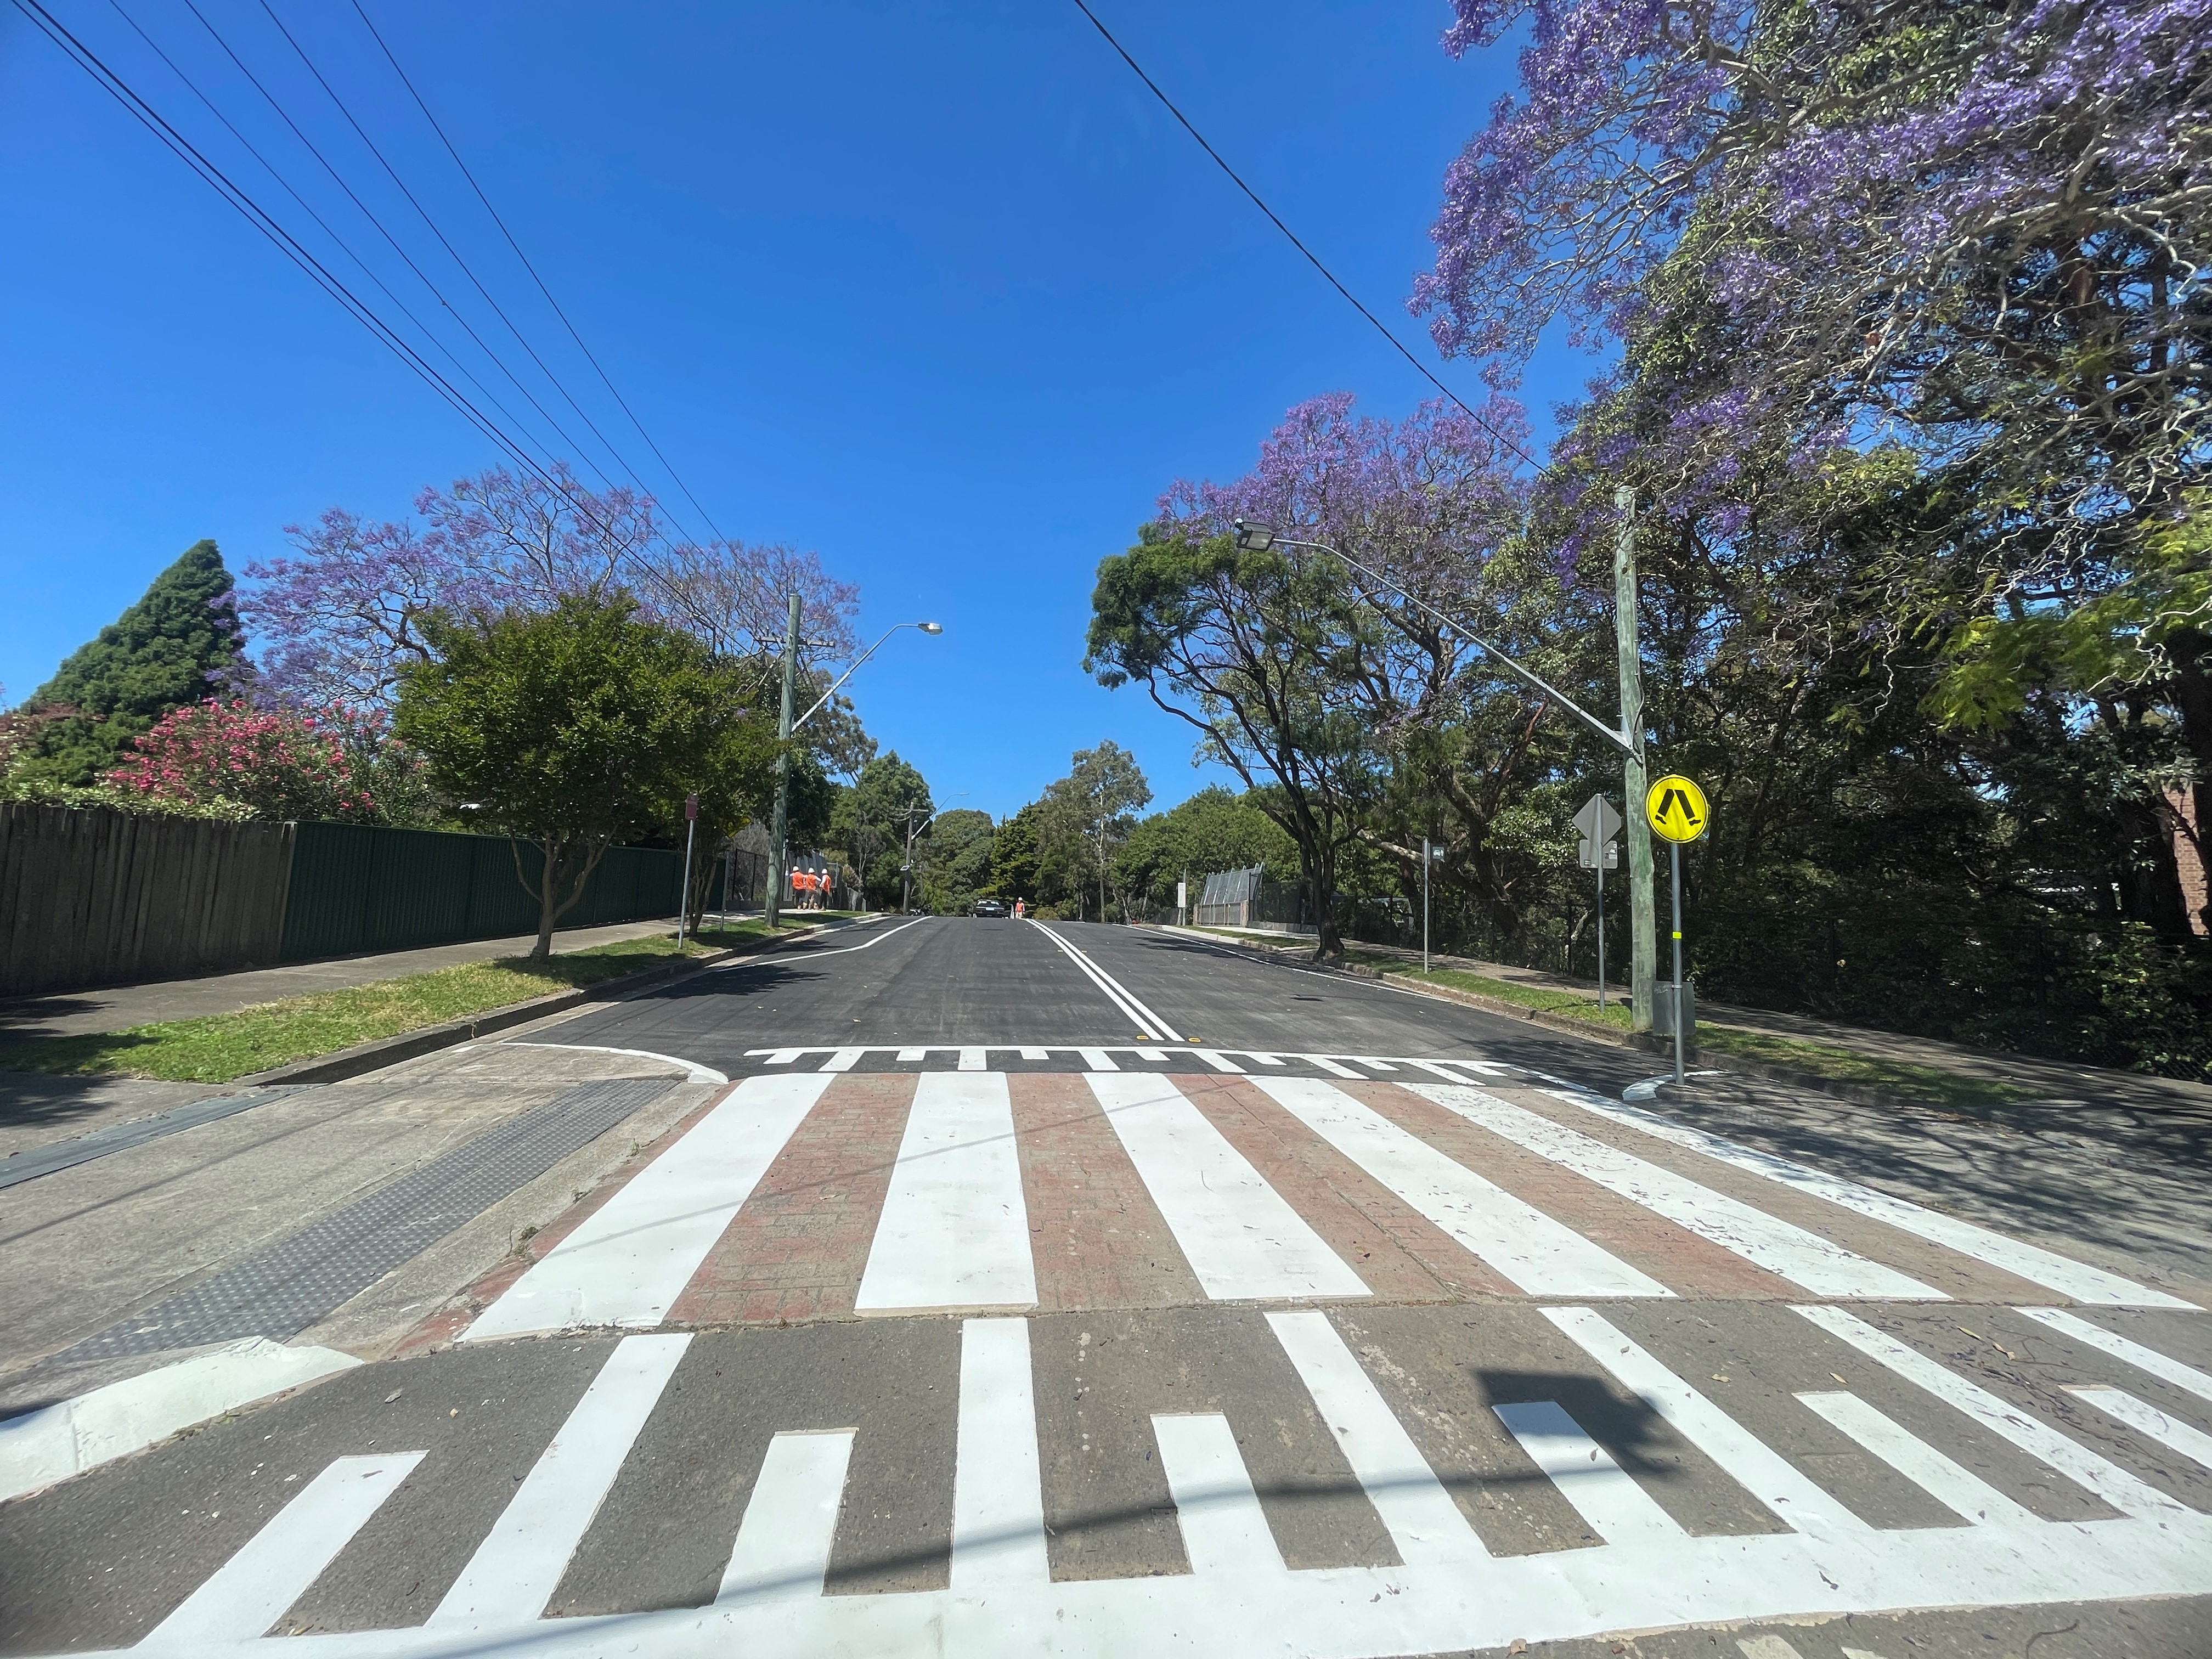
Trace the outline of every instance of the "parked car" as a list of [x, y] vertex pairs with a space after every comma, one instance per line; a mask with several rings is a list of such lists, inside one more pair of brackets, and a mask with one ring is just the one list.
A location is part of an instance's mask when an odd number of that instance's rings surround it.
[[972, 908], [972, 915], [978, 918], [1007, 919], [1012, 915], [1011, 908], [1003, 900], [986, 898], [976, 901]]

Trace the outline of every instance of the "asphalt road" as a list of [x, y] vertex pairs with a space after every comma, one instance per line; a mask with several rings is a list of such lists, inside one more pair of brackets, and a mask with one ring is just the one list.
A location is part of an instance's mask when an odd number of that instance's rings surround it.
[[[1437, 1000], [1146, 930], [936, 918], [855, 927], [358, 1086], [299, 1094], [0, 1192], [0, 1237], [44, 1241], [38, 1342], [104, 1354], [246, 1329], [338, 1354], [335, 1376], [0, 1506], [0, 1652], [289, 1650], [358, 1655], [502, 1653], [1543, 1655], [1779, 1659], [2206, 1655], [2212, 1646], [2212, 1301], [2179, 1165], [2077, 1179], [2005, 1127], [1885, 1116], [1732, 1081], [1646, 1109], [1621, 1103], [1650, 1060]], [[72, 1323], [72, 1229], [129, 1256], [133, 1196], [159, 1190], [179, 1238], [195, 1190], [258, 1215], [125, 1296], [111, 1265]], [[327, 1146], [300, 1203], [283, 1205], [277, 1144]]]

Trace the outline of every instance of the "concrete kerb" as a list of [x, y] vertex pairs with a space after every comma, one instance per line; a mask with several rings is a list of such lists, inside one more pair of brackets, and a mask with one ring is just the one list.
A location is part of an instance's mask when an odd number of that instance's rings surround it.
[[[1197, 930], [1150, 924], [1153, 931], [1200, 939], [1218, 948], [1246, 951], [1255, 958], [1389, 983], [1407, 993], [1457, 1003], [1597, 1044], [1640, 1051], [1671, 1059], [1673, 1045], [1668, 1039], [1644, 1033], [1620, 1032], [1462, 988], [1413, 981], [1408, 975], [1355, 964], [1312, 962], [1310, 949], [1279, 946], [1241, 939], [1224, 940]], [[1872, 1087], [1826, 1078], [1769, 1062], [1705, 1048], [1695, 1055], [1701, 1067], [1745, 1073], [1855, 1103], [1883, 1109], [1924, 1112], [1944, 1109]]]
[[592, 1002], [617, 1000], [653, 985], [723, 964], [736, 958], [785, 948], [844, 927], [871, 925], [877, 918], [871, 916], [844, 923], [823, 923], [798, 933], [733, 946], [703, 956], [655, 966], [589, 986], [550, 994], [481, 1014], [380, 1039], [234, 1079], [231, 1086], [240, 1089], [281, 1084], [318, 1084], [347, 1080], [414, 1058], [528, 1024]]

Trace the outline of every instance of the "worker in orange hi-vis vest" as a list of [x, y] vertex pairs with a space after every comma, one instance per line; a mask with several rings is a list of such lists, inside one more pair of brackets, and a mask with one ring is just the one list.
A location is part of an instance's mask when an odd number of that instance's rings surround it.
[[1014, 915], [1016, 919], [1023, 919], [1025, 915], [1025, 900], [1018, 897], [1014, 908]]

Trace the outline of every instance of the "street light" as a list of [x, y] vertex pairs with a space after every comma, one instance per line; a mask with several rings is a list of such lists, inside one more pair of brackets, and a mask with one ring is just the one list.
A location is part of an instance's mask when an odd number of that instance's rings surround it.
[[1236, 545], [1242, 550], [1266, 551], [1277, 545], [1306, 547], [1324, 552], [1443, 623], [1528, 683], [1562, 705], [1611, 745], [1630, 759], [1641, 759], [1629, 732], [1607, 726], [1533, 671], [1527, 668], [1463, 623], [1427, 603], [1384, 575], [1328, 544], [1278, 535], [1271, 527], [1240, 518], [1233, 521]]
[[781, 888], [786, 878], [789, 763], [788, 738], [824, 707], [845, 682], [896, 632], [909, 626], [932, 636], [942, 635], [942, 625], [934, 622], [904, 623], [896, 625], [864, 652], [803, 716], [793, 717], [800, 639], [801, 598], [796, 593], [790, 595], [788, 633], [784, 663], [779, 738], [787, 746], [777, 755], [776, 787], [772, 817], [772, 862], [763, 908], [767, 933], [772, 939], [779, 924]]

